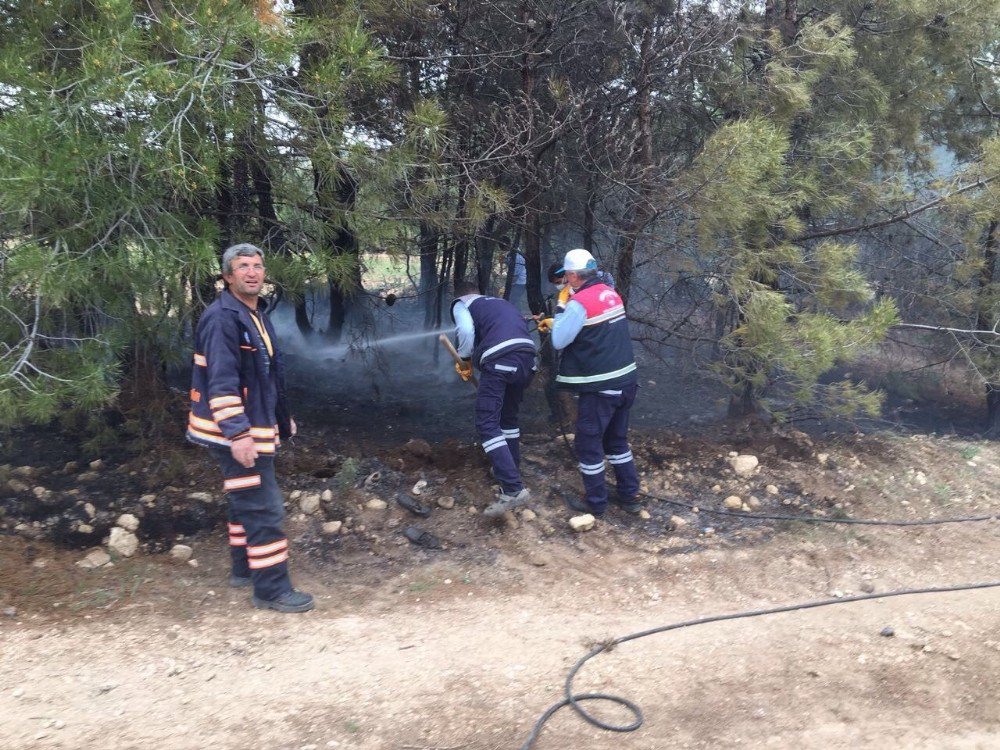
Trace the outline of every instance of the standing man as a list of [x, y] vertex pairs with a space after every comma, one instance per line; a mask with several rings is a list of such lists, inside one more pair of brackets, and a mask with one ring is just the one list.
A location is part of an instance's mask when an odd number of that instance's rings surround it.
[[314, 606], [313, 596], [292, 588], [288, 572], [288, 541], [282, 529], [284, 517], [283, 498], [275, 478], [274, 455], [281, 438], [289, 439], [297, 430], [286, 405], [283, 360], [276, 344], [275, 330], [265, 313], [266, 303], [260, 296], [265, 277], [262, 249], [245, 242], [226, 249], [221, 260], [223, 277], [228, 287], [202, 314], [196, 332], [188, 439], [208, 448], [221, 467], [228, 501], [229, 537], [232, 566], [230, 584], [235, 587], [253, 586], [253, 606], [288, 613], [310, 611]]
[[463, 362], [455, 367], [464, 381], [471, 377], [474, 365], [481, 371], [475, 407], [475, 423], [484, 449], [491, 463], [493, 476], [501, 484], [501, 492], [496, 501], [483, 510], [486, 517], [496, 517], [529, 501], [531, 492], [523, 485], [519, 469], [520, 462], [518, 412], [524, 391], [533, 379], [535, 370], [536, 348], [524, 318], [512, 304], [502, 299], [480, 295], [477, 286], [470, 282], [460, 282], [456, 287], [456, 298], [451, 309], [453, 319], [456, 324], [457, 351]]
[[576, 392], [578, 396], [578, 414], [575, 438], [575, 445], [585, 490], [584, 498], [569, 498], [568, 503], [575, 510], [601, 516], [607, 508], [608, 494], [605, 479], [605, 457], [616, 475], [618, 496], [615, 501], [625, 512], [638, 513], [641, 509], [638, 476], [627, 436], [629, 413], [637, 392], [637, 374], [623, 302], [617, 292], [602, 281], [594, 257], [586, 249], [573, 249], [566, 254], [562, 268], [573, 295], [555, 317], [539, 321], [539, 331], [550, 331], [553, 348], [563, 351], [555, 387]]

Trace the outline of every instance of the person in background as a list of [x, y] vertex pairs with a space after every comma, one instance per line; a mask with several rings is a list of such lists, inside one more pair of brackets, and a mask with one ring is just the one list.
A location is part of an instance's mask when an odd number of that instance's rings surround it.
[[637, 392], [637, 371], [623, 302], [617, 292], [600, 279], [596, 261], [586, 249], [574, 249], [567, 252], [561, 268], [573, 295], [554, 317], [539, 320], [539, 332], [551, 332], [552, 347], [562, 352], [555, 387], [578, 393], [578, 411], [575, 436], [575, 447], [585, 490], [583, 498], [568, 497], [568, 504], [576, 511], [602, 516], [609, 504], [605, 476], [605, 458], [612, 465], [617, 481], [617, 497], [614, 502], [627, 512], [637, 513], [642, 509], [637, 497], [640, 489], [638, 475], [628, 440], [629, 413]]
[[297, 431], [286, 404], [283, 359], [261, 293], [265, 278], [262, 249], [245, 242], [226, 249], [220, 262], [227, 287], [202, 315], [195, 334], [194, 360], [187, 439], [208, 449], [221, 467], [228, 506], [231, 566], [230, 586], [253, 588], [253, 606], [285, 613], [305, 612], [314, 608], [313, 596], [293, 589], [288, 572], [288, 540], [283, 530], [284, 502], [275, 477], [274, 456], [281, 439], [291, 438]]
[[504, 300], [479, 294], [477, 286], [471, 282], [461, 282], [456, 287], [456, 298], [451, 307], [452, 317], [456, 325], [457, 351], [463, 362], [455, 366], [464, 381], [472, 377], [473, 365], [480, 370], [479, 385], [475, 405], [475, 424], [484, 450], [491, 463], [493, 477], [500, 483], [501, 491], [496, 501], [483, 510], [486, 517], [495, 517], [530, 501], [530, 492], [523, 484], [519, 469], [520, 459], [518, 414], [524, 391], [533, 379], [535, 370], [536, 348], [523, 316], [511, 303]]
[[527, 280], [525, 258], [520, 252], [513, 252], [510, 262], [513, 264], [512, 270], [510, 292], [508, 296], [508, 300], [517, 310], [522, 311], [526, 306], [526, 286]]

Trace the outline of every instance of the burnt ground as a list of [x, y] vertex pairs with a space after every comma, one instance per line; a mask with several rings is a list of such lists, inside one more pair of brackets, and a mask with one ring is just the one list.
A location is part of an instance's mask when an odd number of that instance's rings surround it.
[[[494, 492], [472, 426], [472, 393], [427, 340], [364, 357], [304, 345], [291, 353], [292, 391], [301, 435], [279, 455], [279, 477], [287, 495], [295, 581], [318, 596], [317, 611], [296, 619], [253, 612], [244, 593], [225, 588], [224, 510], [217, 472], [200, 449], [182, 444], [180, 429], [136, 454], [126, 445], [83, 448], [56, 429], [24, 431], [3, 439], [0, 484], [0, 630], [5, 646], [0, 662], [0, 747], [243, 747], [250, 741], [282, 748], [516, 748], [539, 713], [557, 697], [566, 668], [596, 640], [686, 618], [867, 591], [1000, 579], [1000, 538], [996, 522], [912, 529], [823, 526], [714, 513], [734, 494], [755, 512], [803, 518], [935, 518], [1000, 513], [1000, 450], [969, 435], [916, 432], [907, 416], [931, 391], [901, 395], [875, 429], [799, 429], [720, 421], [725, 394], [691, 369], [645, 360], [632, 442], [649, 498], [646, 519], [612, 511], [589, 533], [573, 533], [563, 498], [580, 490], [575, 464], [538, 382], [523, 406], [524, 473], [534, 498], [526, 509], [494, 522], [481, 517]], [[743, 621], [738, 629], [698, 629], [590, 669], [586, 689], [613, 687], [641, 701], [649, 719], [636, 735], [606, 735], [563, 715], [543, 737], [542, 748], [629, 747], [983, 748], [1000, 746], [1000, 720], [994, 699], [1000, 602], [990, 592], [834, 608], [796, 619]], [[140, 552], [95, 571], [74, 565], [127, 511], [139, 519]], [[726, 460], [731, 452], [756, 455], [761, 465], [751, 477], [736, 477]], [[414, 523], [439, 539], [441, 549], [415, 547], [401, 532]], [[167, 551], [176, 541], [192, 546], [197, 566], [172, 561]], [[414, 516], [396, 502], [403, 493], [432, 509], [427, 519]], [[328, 491], [313, 513], [302, 513], [303, 500]], [[889, 624], [899, 637], [877, 636]]]

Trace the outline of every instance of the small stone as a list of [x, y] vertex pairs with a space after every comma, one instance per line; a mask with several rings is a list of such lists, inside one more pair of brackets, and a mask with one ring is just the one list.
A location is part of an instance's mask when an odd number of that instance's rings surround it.
[[883, 637], [894, 637], [895, 633], [894, 629], [890, 626], [886, 626], [881, 630], [880, 635]]
[[572, 517], [569, 521], [571, 528], [576, 532], [581, 533], [593, 529], [596, 523], [596, 519], [593, 515], [588, 513]]
[[522, 520], [526, 522], [530, 522], [536, 520], [537, 516], [535, 512], [530, 509], [524, 509], [520, 511], [520, 516]]
[[15, 479], [11, 479], [7, 481], [7, 486], [10, 491], [16, 493], [21, 493], [29, 491], [29, 486], [20, 480]]
[[379, 498], [373, 498], [365, 503], [365, 507], [370, 510], [385, 510], [388, 506], [387, 502]]
[[860, 590], [864, 593], [873, 593], [875, 589], [874, 584], [870, 581], [863, 581], [860, 585]]
[[703, 530], [703, 534], [706, 536], [710, 537], [714, 536], [715, 532], [715, 531], [714, 527], [705, 527]]
[[780, 493], [778, 487], [772, 484], [768, 484], [765, 488], [765, 492], [770, 495], [776, 495]]
[[131, 557], [138, 549], [139, 541], [136, 535], [118, 526], [111, 529], [109, 537], [108, 546], [110, 550], [123, 557]]
[[651, 516], [649, 512], [642, 508], [639, 512], [638, 517], [643, 520], [650, 520]]
[[186, 497], [191, 500], [208, 503], [212, 503], [214, 499], [211, 493], [205, 492], [190, 492]]
[[60, 719], [57, 719], [52, 722], [52, 728], [59, 730], [63, 729], [66, 725], [64, 721]]
[[330, 521], [322, 524], [322, 533], [329, 535], [334, 535], [340, 533], [343, 525], [341, 521]]
[[2, 611], [3, 616], [13, 618], [17, 616], [17, 611], [16, 607], [12, 606], [5, 606]]
[[23, 696], [25, 692], [23, 688], [17, 687], [12, 692], [12, 697], [19, 698]]
[[129, 532], [133, 532], [137, 530], [140, 524], [139, 520], [135, 515], [128, 513], [120, 515], [115, 524]]
[[308, 515], [316, 513], [320, 507], [321, 497], [319, 493], [306, 493], [308, 494], [303, 494], [299, 500], [299, 506], [302, 512]]
[[15, 467], [10, 471], [11, 475], [30, 480], [38, 474], [36, 467], [28, 465], [22, 465], [24, 466]]
[[174, 559], [183, 562], [189, 561], [193, 554], [193, 550], [190, 546], [181, 544], [175, 544], [171, 549], [169, 554]]
[[735, 473], [741, 477], [747, 477], [753, 474], [759, 463], [758, 459], [755, 455], [743, 454], [745, 455], [730, 456], [727, 460]]
[[289, 500], [294, 501], [299, 499], [304, 494], [302, 490], [297, 489], [292, 491], [289, 495]]
[[455, 498], [450, 496], [438, 497], [436, 502], [438, 506], [444, 509], [452, 509], [455, 505]]
[[720, 484], [716, 484], [711, 488], [713, 492], [721, 492], [722, 488]]
[[478, 514], [478, 510], [475, 506], [471, 505], [469, 506], [468, 507], [467, 512], [471, 515], [473, 515]]
[[151, 505], [155, 504], [156, 499], [156, 495], [152, 493], [148, 493], [141, 496], [139, 499], [140, 502], [146, 505]]
[[190, 567], [195, 568], [199, 567], [199, 561], [196, 559], [190, 559], [186, 562]]
[[76, 461], [68, 461], [64, 466], [62, 470], [63, 474], [69, 474], [77, 472], [79, 469], [79, 463]]
[[676, 515], [672, 515], [669, 520], [670, 527], [675, 530], [680, 529], [688, 525], [688, 521], [682, 517]]
[[412, 438], [402, 447], [412, 455], [419, 458], [427, 458], [431, 456], [432, 450], [428, 442], [422, 439], [416, 438]]
[[98, 548], [92, 550], [82, 559], [75, 564], [83, 569], [91, 569], [101, 567], [110, 563], [111, 559], [110, 555], [102, 549]]
[[761, 508], [762, 504], [761, 500], [755, 496], [751, 495], [747, 502], [747, 505], [750, 510], [758, 510]]
[[88, 467], [92, 470], [96, 471], [101, 469], [104, 467], [104, 463], [102, 459], [97, 459], [90, 462]]
[[914, 480], [920, 485], [926, 485], [928, 480], [925, 474], [921, 471], [917, 471], [914, 476]]
[[92, 519], [96, 517], [96, 508], [92, 503], [88, 502], [84, 504], [84, 510], [88, 517]]
[[77, 532], [83, 534], [90, 534], [94, 533], [94, 528], [89, 524], [80, 523], [77, 527]]
[[37, 499], [43, 499], [47, 497], [51, 493], [48, 489], [43, 486], [38, 485], [32, 488], [32, 492]]
[[829, 460], [829, 453], [818, 453], [816, 456], [817, 461], [821, 466], [825, 466]]
[[411, 490], [411, 493], [416, 496], [420, 496], [428, 484], [426, 480], [421, 479], [415, 483]]
[[331, 489], [326, 489], [321, 493], [320, 498], [322, 502], [327, 503], [331, 502], [333, 499], [333, 493]]
[[724, 507], [731, 510], [738, 510], [742, 508], [743, 503], [742, 499], [738, 496], [733, 495], [725, 498], [724, 503]]

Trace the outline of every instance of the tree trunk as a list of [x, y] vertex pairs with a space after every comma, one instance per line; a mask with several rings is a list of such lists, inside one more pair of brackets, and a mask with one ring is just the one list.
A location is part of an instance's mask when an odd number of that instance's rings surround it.
[[[998, 220], [993, 220], [989, 224], [984, 245], [984, 253], [983, 264], [980, 276], [980, 301], [977, 316], [977, 330], [992, 330], [996, 322], [993, 318], [996, 314], [994, 306], [989, 303], [997, 282], [998, 264]], [[1000, 438], [1000, 383], [997, 375], [1000, 371], [1000, 357], [994, 354], [988, 354], [989, 365], [986, 369], [987, 376], [992, 380], [986, 384], [987, 419], [986, 435], [991, 438]]]
[[435, 321], [439, 319], [440, 315], [437, 309], [439, 305], [437, 267], [437, 262], [439, 242], [439, 231], [429, 223], [422, 221], [419, 228], [418, 245], [420, 264], [419, 292], [424, 304], [424, 328], [431, 331], [435, 326]]

